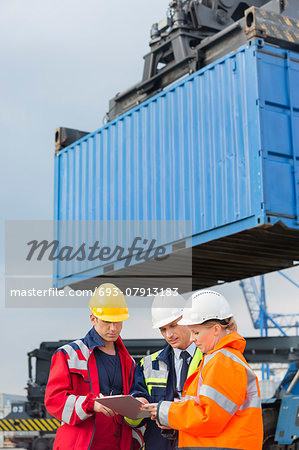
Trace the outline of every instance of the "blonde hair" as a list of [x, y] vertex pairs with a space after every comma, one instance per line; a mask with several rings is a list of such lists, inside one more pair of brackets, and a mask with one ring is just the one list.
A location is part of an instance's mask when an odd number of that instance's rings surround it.
[[209, 326], [210, 324], [211, 328], [213, 326], [216, 324], [220, 325], [223, 329], [227, 330], [228, 334], [230, 332], [236, 332], [237, 330], [237, 324], [234, 318], [233, 317], [229, 317], [231, 318], [221, 320], [215, 319], [208, 320], [201, 325]]

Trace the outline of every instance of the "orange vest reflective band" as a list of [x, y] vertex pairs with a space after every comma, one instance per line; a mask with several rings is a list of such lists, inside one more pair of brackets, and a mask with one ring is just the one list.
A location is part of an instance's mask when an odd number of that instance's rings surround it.
[[206, 356], [203, 363], [201, 368], [201, 372], [207, 363], [220, 352], [234, 361], [244, 366], [247, 372], [247, 380], [246, 397], [243, 403], [240, 407], [232, 402], [226, 397], [216, 390], [209, 386], [205, 385], [198, 386], [198, 395], [200, 394], [210, 398], [232, 415], [238, 410], [243, 410], [252, 407], [261, 408], [261, 401], [260, 396], [258, 390], [258, 386], [257, 379], [255, 374], [250, 367], [237, 356], [231, 352], [224, 349], [222, 349]]
[[179, 448], [186, 449], [197, 449], [204, 448], [227, 449], [260, 450], [262, 446], [263, 428], [259, 386], [256, 376], [243, 357], [242, 352], [245, 346], [245, 340], [236, 333], [230, 333], [219, 342], [215, 350], [205, 355], [199, 369], [189, 377], [184, 387], [182, 402], [160, 402], [157, 416], [160, 424], [179, 430]]

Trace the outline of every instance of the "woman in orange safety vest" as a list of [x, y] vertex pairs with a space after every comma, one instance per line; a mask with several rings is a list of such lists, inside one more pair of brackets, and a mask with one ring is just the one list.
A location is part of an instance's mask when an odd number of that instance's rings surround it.
[[260, 392], [257, 377], [247, 363], [243, 355], [246, 342], [236, 331], [237, 327], [227, 301], [221, 294], [209, 290], [199, 291], [192, 295], [186, 304], [180, 324], [189, 326], [193, 340], [204, 355], [201, 363], [196, 372], [188, 378], [184, 386], [182, 400], [178, 402], [161, 401], [157, 404], [144, 405], [142, 409], [151, 411], [153, 419], [156, 419], [159, 426], [179, 430], [179, 441], [178, 448], [183, 449], [229, 449], [258, 450], [262, 448], [263, 433], [262, 414], [260, 400]]

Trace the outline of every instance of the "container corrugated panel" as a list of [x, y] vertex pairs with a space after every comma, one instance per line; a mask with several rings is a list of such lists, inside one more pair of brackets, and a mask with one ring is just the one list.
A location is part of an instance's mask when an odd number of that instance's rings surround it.
[[[253, 40], [235, 52], [202, 69], [56, 154], [55, 161], [55, 219], [61, 221], [170, 221], [186, 221], [190, 226], [190, 232], [176, 237], [184, 241], [184, 247], [193, 247], [193, 288], [213, 285], [220, 281], [231, 281], [291, 266], [294, 260], [299, 260], [298, 210], [299, 144], [299, 55]], [[78, 282], [78, 276], [90, 281], [83, 286], [92, 286], [92, 278], [105, 274], [105, 267], [85, 261], [66, 266], [61, 260], [55, 267], [54, 284], [59, 287]], [[83, 222], [76, 234], [78, 243], [84, 234]], [[166, 237], [162, 243], [173, 249], [174, 240]], [[113, 267], [114, 272], [122, 268], [118, 261]], [[66, 232], [58, 225], [58, 236]]]

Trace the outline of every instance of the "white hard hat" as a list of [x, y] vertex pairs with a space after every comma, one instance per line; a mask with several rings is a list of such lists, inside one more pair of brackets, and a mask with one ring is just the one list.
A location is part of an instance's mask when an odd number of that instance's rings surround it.
[[184, 307], [186, 303], [185, 299], [179, 294], [174, 291], [167, 291], [166, 293], [162, 293], [155, 296], [152, 306], [151, 312], [152, 314], [152, 326], [154, 329], [162, 327], [172, 322], [182, 316]]
[[183, 312], [183, 318], [177, 323], [180, 325], [188, 325], [201, 324], [208, 320], [215, 319], [221, 320], [229, 318], [233, 316], [231, 309], [229, 304], [223, 295], [214, 291], [210, 290], [203, 290], [194, 293], [187, 301]]

